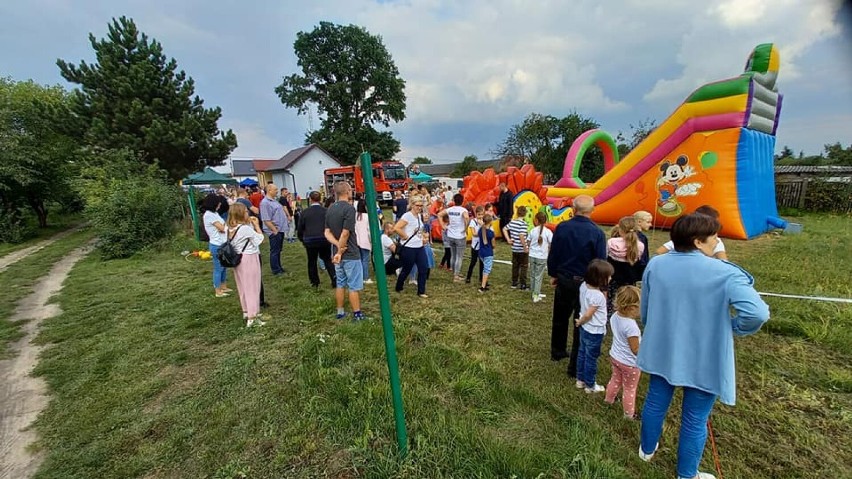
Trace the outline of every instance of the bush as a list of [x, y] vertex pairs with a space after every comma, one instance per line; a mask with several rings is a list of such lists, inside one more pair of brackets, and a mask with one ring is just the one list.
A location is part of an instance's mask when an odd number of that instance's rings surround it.
[[830, 182], [818, 179], [812, 179], [807, 186], [807, 191], [805, 201], [805, 210], [817, 212], [832, 212], [847, 213], [852, 212], [852, 183], [848, 182]]
[[104, 259], [128, 257], [159, 240], [169, 237], [175, 232], [175, 221], [180, 215], [180, 195], [178, 187], [166, 183], [163, 179], [144, 177], [118, 180], [111, 183], [113, 187], [105, 198], [95, 204], [89, 206], [87, 213], [99, 238], [98, 246]]
[[0, 214], [0, 243], [10, 243], [14, 244], [21, 243], [28, 239], [33, 238], [36, 234], [36, 228], [31, 224], [20, 214], [14, 216], [2, 211]]

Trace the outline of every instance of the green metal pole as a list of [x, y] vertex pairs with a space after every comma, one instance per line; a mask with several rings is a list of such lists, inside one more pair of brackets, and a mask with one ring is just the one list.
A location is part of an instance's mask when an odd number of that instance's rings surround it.
[[199, 221], [198, 214], [196, 208], [196, 203], [194, 195], [194, 186], [190, 185], [188, 192], [188, 198], [191, 218], [193, 223], [193, 228], [195, 236], [196, 241], [200, 241], [200, 234]]
[[[405, 458], [407, 454], [407, 434], [405, 422], [400, 380], [391, 313], [391, 310], [381, 243], [381, 237], [382, 231], [378, 222], [378, 215], [376, 211], [376, 192], [372, 174], [364, 174], [365, 198], [369, 220], [373, 260], [380, 305], [386, 353], [393, 403], [398, 446], [401, 458]], [[364, 152], [360, 157], [362, 172], [372, 172], [371, 157], [368, 152]]]

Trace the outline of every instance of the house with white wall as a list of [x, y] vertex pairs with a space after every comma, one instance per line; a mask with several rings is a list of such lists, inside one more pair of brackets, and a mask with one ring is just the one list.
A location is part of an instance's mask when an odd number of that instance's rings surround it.
[[271, 161], [254, 161], [253, 165], [261, 185], [266, 185], [270, 180], [280, 188], [286, 188], [291, 192], [303, 197], [313, 190], [322, 190], [324, 182], [324, 170], [341, 166], [341, 162], [316, 144], [312, 144], [292, 150], [277, 160]]

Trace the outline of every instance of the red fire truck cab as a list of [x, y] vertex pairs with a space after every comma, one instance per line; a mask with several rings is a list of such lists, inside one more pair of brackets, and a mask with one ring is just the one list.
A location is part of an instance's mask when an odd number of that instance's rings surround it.
[[[406, 168], [400, 163], [395, 161], [372, 162], [372, 173], [378, 202], [389, 205], [393, 202], [395, 191], [405, 193], [411, 181], [408, 177]], [[339, 181], [347, 181], [352, 185], [356, 193], [365, 193], [363, 174], [360, 165], [327, 169], [324, 173], [326, 194], [332, 197], [334, 184]]]

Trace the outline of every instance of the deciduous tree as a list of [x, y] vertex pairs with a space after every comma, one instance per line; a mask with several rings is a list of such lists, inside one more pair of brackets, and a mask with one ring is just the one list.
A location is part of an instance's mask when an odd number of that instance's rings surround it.
[[353, 164], [363, 150], [369, 150], [375, 160], [390, 159], [399, 151], [399, 142], [387, 131], [379, 132], [372, 126], [378, 124], [386, 127], [405, 118], [405, 83], [380, 37], [371, 34], [362, 27], [352, 25], [344, 26], [326, 22], [322, 22], [310, 32], [299, 32], [293, 47], [303, 75], [295, 74], [284, 77], [283, 81], [275, 90], [284, 105], [290, 108], [296, 108], [299, 114], [307, 113], [311, 105], [315, 105], [322, 120], [322, 128], [307, 135], [307, 143], [317, 143], [345, 163]]
[[477, 170], [477, 166], [478, 158], [476, 155], [469, 155], [464, 157], [463, 161], [456, 166], [452, 172], [451, 175], [456, 178], [460, 178], [465, 176], [469, 174], [473, 171]]
[[28, 207], [36, 215], [40, 227], [47, 226], [48, 209], [46, 204], [51, 200], [67, 203], [73, 194], [68, 182], [75, 172], [75, 160], [80, 151], [74, 139], [64, 134], [64, 126], [69, 120], [69, 98], [61, 87], [46, 87], [30, 81], [20, 82], [0, 78], [0, 209], [8, 225], [19, 223], [21, 208]]
[[[573, 141], [587, 130], [600, 127], [597, 122], [576, 112], [572, 112], [563, 118], [535, 113], [531, 113], [520, 123], [510, 127], [507, 137], [492, 153], [502, 157], [515, 156], [528, 158], [538, 171], [542, 171], [548, 183], [556, 181], [562, 174], [566, 155]], [[603, 174], [603, 156], [597, 148], [590, 148], [581, 164], [580, 177], [587, 181], [594, 181]]]

